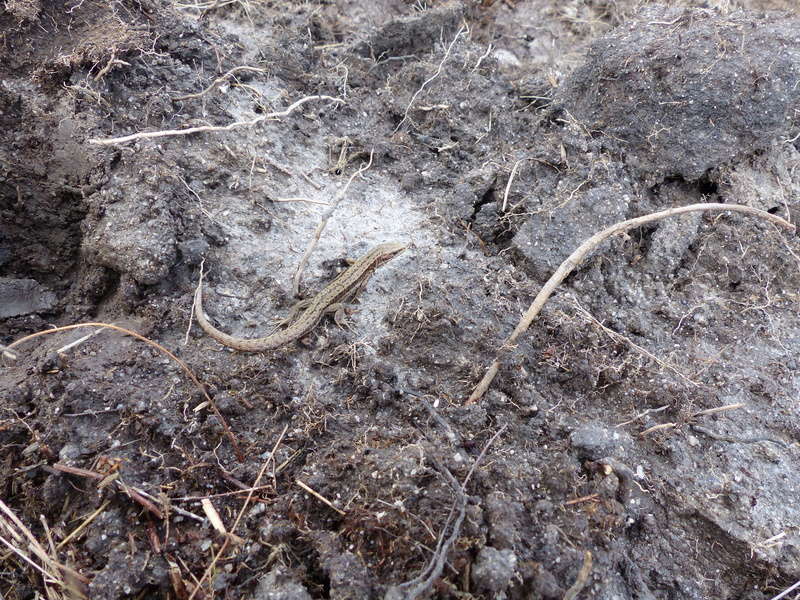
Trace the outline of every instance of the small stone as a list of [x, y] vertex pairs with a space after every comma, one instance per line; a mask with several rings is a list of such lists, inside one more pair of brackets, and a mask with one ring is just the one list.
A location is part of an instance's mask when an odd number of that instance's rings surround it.
[[36, 280], [28, 279], [0, 278], [0, 319], [16, 316], [26, 315], [38, 312], [52, 310], [56, 304], [56, 295], [40, 285]]
[[254, 594], [252, 596], [254, 600], [311, 600], [311, 596], [306, 589], [293, 573], [287, 568], [283, 566], [277, 566], [260, 579]]
[[624, 456], [626, 447], [630, 445], [630, 436], [625, 432], [618, 429], [611, 429], [595, 423], [586, 423], [570, 434], [570, 441], [573, 447], [584, 451], [590, 460], [597, 460], [609, 456]]
[[520, 61], [511, 51], [503, 49], [497, 49], [494, 53], [494, 57], [496, 60], [501, 71], [508, 73], [518, 70], [523, 65]]
[[517, 556], [510, 550], [498, 550], [490, 546], [485, 546], [480, 551], [472, 570], [472, 581], [478, 591], [499, 600], [506, 598], [505, 590], [509, 586], [517, 565]]
[[204, 255], [209, 250], [209, 244], [205, 239], [199, 238], [195, 238], [180, 242], [178, 245], [179, 252], [184, 263], [191, 266], [199, 264]]

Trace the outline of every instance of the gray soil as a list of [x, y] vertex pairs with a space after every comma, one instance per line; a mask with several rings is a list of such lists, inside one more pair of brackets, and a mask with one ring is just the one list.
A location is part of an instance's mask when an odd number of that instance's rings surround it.
[[[504, 353], [498, 376], [479, 403], [464, 402], [544, 282], [581, 241], [615, 222], [671, 207], [703, 202], [741, 203], [796, 221], [800, 214], [800, 11], [793, 2], [747, 0], [674, 2], [667, 7], [640, 1], [367, 1], [6, 0], [0, 8], [0, 345], [32, 333], [84, 322], [113, 323], [153, 340], [185, 362], [203, 385], [208, 398], [172, 358], [134, 337], [94, 326], [39, 336], [6, 352], [0, 371], [0, 598], [353, 599], [776, 599], [800, 578], [800, 359], [800, 245], [794, 233], [757, 218], [729, 212], [702, 212], [651, 223], [605, 242], [563, 283], [513, 351]], [[244, 338], [267, 335], [295, 301], [291, 280], [321, 223], [326, 223], [301, 279], [300, 294], [307, 298], [378, 242], [401, 241], [410, 247], [371, 277], [341, 328], [327, 317], [306, 337], [277, 351], [249, 355], [221, 346], [192, 324], [192, 296], [204, 261], [206, 310], [221, 329]], [[47, 579], [22, 556], [43, 567], [11, 518], [12, 513], [58, 564]], [[204, 126], [218, 130], [105, 143], [112, 137]], [[269, 117], [307, 96], [322, 96], [279, 118]]]

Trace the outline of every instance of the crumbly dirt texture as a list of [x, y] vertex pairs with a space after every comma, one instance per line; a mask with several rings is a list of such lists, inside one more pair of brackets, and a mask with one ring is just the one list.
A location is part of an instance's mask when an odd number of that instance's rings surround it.
[[[89, 327], [42, 335], [5, 353], [0, 372], [0, 596], [4, 599], [312, 599], [772, 599], [800, 579], [800, 418], [800, 245], [795, 233], [741, 213], [694, 213], [650, 224], [606, 241], [563, 283], [513, 351], [503, 353], [499, 374], [479, 403], [464, 402], [548, 276], [587, 237], [619, 221], [676, 206], [704, 202], [742, 203], [796, 221], [800, 218], [800, 16], [794, 2], [743, 0], [673, 2], [545, 0], [403, 1], [9, 0], [0, 4], [0, 342], [5, 347], [27, 334], [84, 322], [113, 323], [157, 342], [194, 372], [203, 390], [162, 350], [114, 330]], [[253, 355], [231, 351], [191, 325], [193, 295], [203, 263], [206, 311], [222, 330], [241, 337], [266, 336], [296, 301], [292, 277], [324, 224], [300, 280], [300, 296], [309, 297], [375, 244], [400, 240], [409, 249], [376, 271], [351, 307], [343, 328], [326, 317], [310, 335], [277, 351]]]

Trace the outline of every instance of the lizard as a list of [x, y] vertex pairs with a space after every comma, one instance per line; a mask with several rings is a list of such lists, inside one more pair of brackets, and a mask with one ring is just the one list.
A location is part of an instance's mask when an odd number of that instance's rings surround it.
[[291, 309], [290, 314], [282, 323], [289, 325], [285, 328], [265, 337], [255, 338], [238, 338], [225, 333], [213, 326], [205, 315], [202, 304], [202, 275], [195, 294], [196, 317], [199, 324], [206, 333], [219, 342], [234, 349], [247, 352], [259, 352], [277, 349], [308, 334], [319, 322], [325, 314], [338, 312], [346, 302], [353, 299], [360, 291], [375, 270], [405, 250], [406, 244], [391, 242], [378, 245], [356, 261], [321, 290], [316, 296], [299, 302]]

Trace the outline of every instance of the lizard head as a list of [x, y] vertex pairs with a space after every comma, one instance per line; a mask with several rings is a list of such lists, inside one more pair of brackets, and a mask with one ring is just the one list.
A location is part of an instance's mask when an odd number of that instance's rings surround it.
[[394, 242], [390, 242], [388, 243], [380, 244], [373, 250], [377, 253], [376, 266], [383, 264], [387, 262], [404, 251], [407, 248], [406, 244]]

